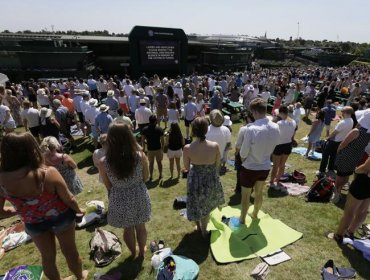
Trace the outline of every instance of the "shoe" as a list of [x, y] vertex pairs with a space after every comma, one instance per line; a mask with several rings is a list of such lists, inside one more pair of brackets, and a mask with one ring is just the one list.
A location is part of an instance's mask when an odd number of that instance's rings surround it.
[[287, 194], [288, 194], [288, 191], [286, 187], [280, 183], [278, 183], [277, 186], [280, 190], [282, 193]]
[[344, 278], [345, 279], [350, 278], [354, 278], [356, 275], [356, 271], [352, 268], [342, 268], [336, 267], [333, 260], [328, 260], [322, 269], [321, 272], [324, 280], [329, 280], [340, 279]]
[[273, 183], [269, 183], [269, 188], [270, 188], [276, 191], [280, 191], [280, 188], [276, 185], [278, 184]]

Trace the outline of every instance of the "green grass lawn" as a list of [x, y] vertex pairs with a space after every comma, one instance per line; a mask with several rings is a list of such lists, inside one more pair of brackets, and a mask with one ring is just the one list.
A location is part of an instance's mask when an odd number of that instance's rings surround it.
[[[270, 268], [268, 279], [321, 279], [320, 269], [328, 259], [333, 259], [338, 266], [351, 267], [355, 268], [358, 273], [358, 279], [370, 279], [370, 266], [360, 253], [349, 247], [340, 248], [335, 242], [324, 237], [327, 231], [334, 231], [342, 214], [343, 210], [330, 203], [326, 204], [306, 203], [304, 197], [270, 197], [265, 189], [264, 202], [262, 207], [263, 211], [280, 220], [294, 229], [303, 233], [303, 238], [295, 243], [284, 248], [285, 252], [291, 256], [292, 260]], [[199, 279], [250, 279], [249, 274], [260, 261], [256, 259], [222, 265], [216, 263], [209, 248], [209, 243], [193, 231], [195, 225], [180, 216], [178, 211], [172, 209], [174, 197], [186, 194], [186, 179], [169, 180], [168, 159], [164, 156], [164, 179], [155, 181], [159, 173], [154, 173], [153, 182], [148, 184], [152, 205], [152, 220], [147, 224], [148, 236], [148, 245], [151, 240], [164, 239], [175, 254], [187, 256], [195, 260], [200, 265], [200, 272]], [[122, 255], [108, 267], [101, 269], [95, 268], [93, 262], [89, 260], [89, 242], [93, 234], [92, 228], [77, 231], [76, 238], [79, 251], [83, 259], [84, 268], [90, 270], [90, 280], [95, 272], [108, 272], [121, 271], [124, 279], [155, 279], [155, 274], [150, 274], [151, 268], [150, 261], [151, 255], [149, 250], [143, 262], [127, 260], [129, 252], [126, 246], [122, 244]], [[84, 184], [84, 191], [77, 197], [82, 208], [87, 201], [95, 199], [102, 200], [107, 204], [107, 193], [104, 186], [99, 183], [96, 171], [92, 167], [92, 161], [91, 157], [92, 147], [85, 141], [78, 139], [78, 149], [72, 156], [78, 164], [78, 173]], [[32, 242], [7, 253], [0, 261], [0, 273], [4, 273], [9, 268], [23, 264], [41, 264], [40, 255]], [[307, 175], [308, 185], [312, 185], [319, 162], [309, 161], [298, 155], [292, 154], [287, 162], [292, 166], [289, 170], [300, 169]], [[224, 188], [226, 203], [239, 204], [240, 198], [233, 194], [237, 175], [230, 165], [230, 171], [220, 178]], [[68, 276], [69, 272], [62, 254], [58, 251], [58, 265], [63, 277]], [[300, 139], [307, 133], [309, 126], [301, 122], [296, 139]], [[118, 229], [107, 226], [103, 227], [114, 232], [122, 239], [122, 229]], [[237, 135], [240, 124], [233, 124], [233, 144]], [[1, 220], [2, 225], [9, 224], [13, 219]], [[299, 140], [300, 145], [304, 144]]]

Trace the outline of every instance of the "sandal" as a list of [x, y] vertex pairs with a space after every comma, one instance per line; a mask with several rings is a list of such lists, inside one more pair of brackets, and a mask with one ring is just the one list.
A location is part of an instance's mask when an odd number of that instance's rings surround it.
[[151, 253], [153, 253], [159, 250], [159, 246], [157, 245], [156, 241], [151, 241], [150, 246]]
[[165, 243], [164, 240], [159, 240], [158, 243], [158, 249], [160, 250], [164, 248], [165, 247]]

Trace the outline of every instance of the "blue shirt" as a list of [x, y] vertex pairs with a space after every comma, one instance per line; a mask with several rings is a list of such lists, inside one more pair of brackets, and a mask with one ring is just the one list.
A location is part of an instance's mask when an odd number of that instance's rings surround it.
[[221, 111], [222, 107], [222, 99], [216, 95], [215, 95], [210, 99], [211, 107], [211, 111], [215, 109], [220, 109]]
[[189, 121], [193, 120], [196, 116], [197, 112], [197, 108], [195, 104], [194, 103], [189, 101], [184, 107], [184, 115], [185, 119]]
[[111, 116], [105, 112], [100, 112], [95, 119], [95, 128], [98, 129], [99, 129], [100, 133], [103, 134], [108, 132], [108, 128], [110, 124], [113, 120]]
[[242, 80], [239, 76], [236, 80], [236, 86], [239, 87], [237, 88], [242, 87], [243, 80], [242, 82]]
[[335, 118], [336, 114], [336, 108], [334, 106], [330, 105], [327, 105], [329, 106], [323, 108], [324, 113], [325, 111], [324, 124], [326, 125], [330, 125], [331, 121]]
[[109, 106], [109, 110], [118, 110], [119, 106], [119, 104], [117, 100], [117, 99], [112, 96], [108, 96], [105, 102], [106, 105]]

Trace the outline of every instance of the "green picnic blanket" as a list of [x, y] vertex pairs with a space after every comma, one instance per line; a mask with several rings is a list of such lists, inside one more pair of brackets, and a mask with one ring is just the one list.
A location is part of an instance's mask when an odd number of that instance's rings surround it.
[[[211, 231], [211, 250], [217, 262], [222, 263], [226, 263], [244, 260], [266, 255], [274, 252], [283, 247], [296, 241], [301, 238], [303, 234], [289, 227], [279, 220], [271, 218], [273, 217], [260, 211], [257, 219], [253, 220], [248, 214], [246, 220], [246, 225], [241, 225], [239, 229], [233, 232], [229, 227], [221, 221], [223, 216], [229, 218], [234, 216], [239, 218], [240, 214], [240, 206], [232, 207], [228, 206], [221, 209], [217, 208], [210, 213], [210, 220], [207, 229]], [[253, 205], [248, 209], [250, 214], [253, 210]]]

